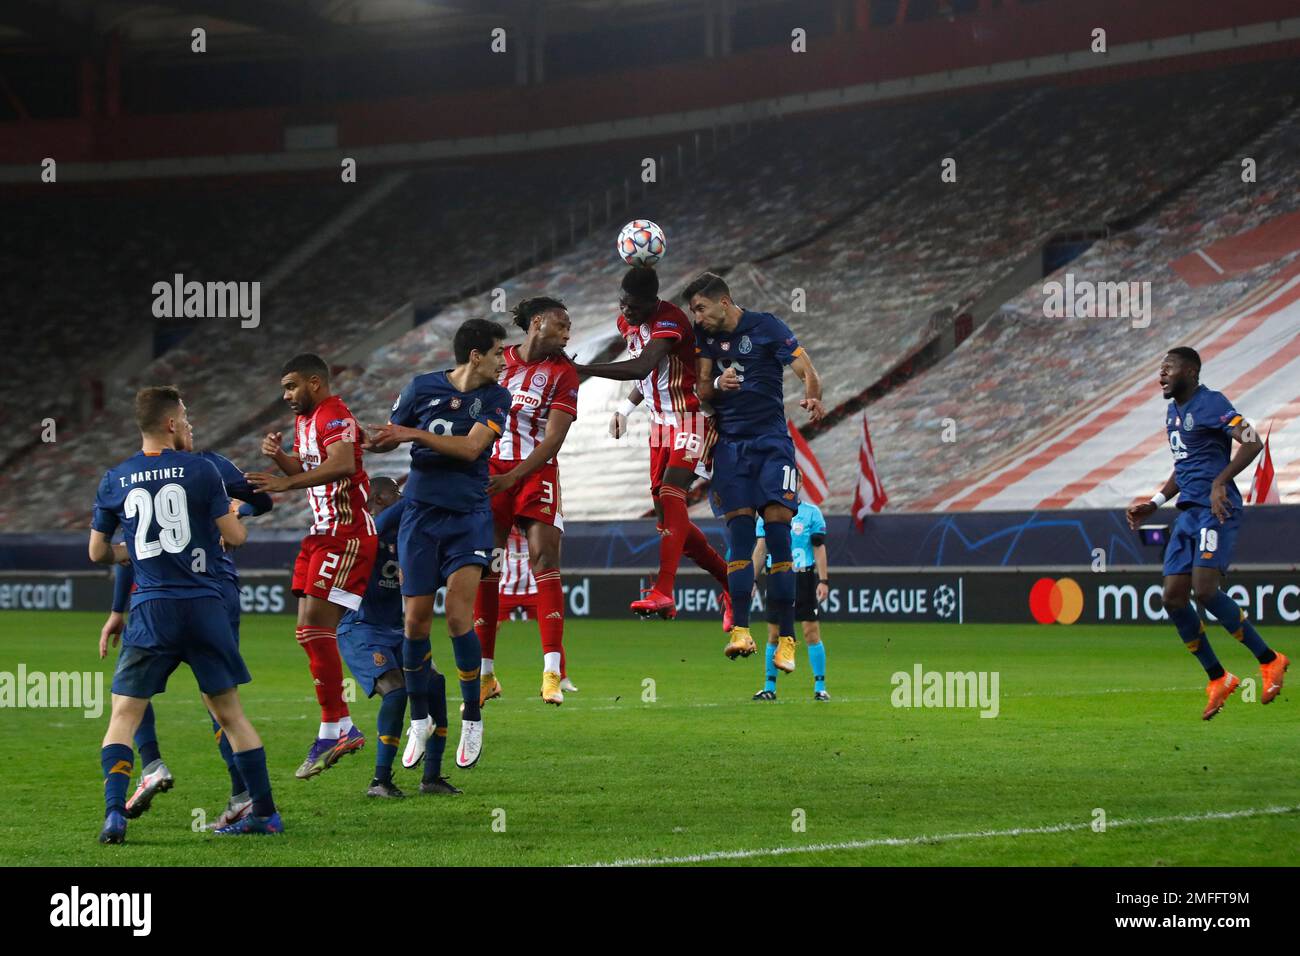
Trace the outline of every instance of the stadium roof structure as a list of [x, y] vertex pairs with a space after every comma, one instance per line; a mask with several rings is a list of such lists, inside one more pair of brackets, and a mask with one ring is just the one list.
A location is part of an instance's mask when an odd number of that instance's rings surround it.
[[[130, 0], [8, 0], [0, 5], [0, 51], [13, 52], [56, 49], [65, 52], [91, 51], [101, 46], [110, 35], [116, 35], [126, 54], [184, 56], [189, 50], [176, 48], [175, 37], [198, 27], [223, 38], [222, 52], [241, 56], [303, 52], [329, 52], [333, 46], [355, 50], [368, 40], [384, 47], [461, 43], [470, 37], [480, 37], [493, 27], [532, 22], [544, 15], [547, 34], [586, 32], [607, 22], [624, 30], [638, 23], [701, 16], [719, 0], [158, 0], [149, 3]], [[770, 6], [782, 0], [730, 0], [732, 8]]]

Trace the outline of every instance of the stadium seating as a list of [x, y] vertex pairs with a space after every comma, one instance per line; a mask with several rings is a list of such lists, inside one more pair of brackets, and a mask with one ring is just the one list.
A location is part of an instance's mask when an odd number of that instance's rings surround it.
[[[1294, 290], [1300, 231], [1293, 227], [1293, 250], [1211, 284], [1191, 286], [1170, 265], [1213, 243], [1286, 219], [1300, 208], [1300, 171], [1293, 160], [1300, 148], [1300, 110], [1293, 109], [1281, 122], [1219, 163], [1135, 230], [1096, 244], [1052, 279], [1149, 281], [1152, 285], [1153, 315], [1147, 329], [1123, 319], [1045, 319], [1042, 282], [1024, 291], [937, 367], [867, 408], [876, 459], [892, 510], [1117, 506], [1154, 489], [1170, 467], [1154, 370], [1164, 350], [1187, 343], [1201, 350], [1206, 364], [1203, 382], [1226, 391], [1262, 430], [1272, 423], [1271, 447], [1284, 501], [1298, 499], [1300, 448], [1294, 386], [1300, 365], [1285, 357], [1296, 349], [1297, 307], [1281, 308], [1294, 293], [1272, 299], [1288, 282]], [[853, 416], [811, 442], [831, 484], [833, 510], [849, 507], [857, 474], [858, 416]], [[1242, 157], [1257, 161], [1258, 183], [1242, 183]], [[942, 440], [946, 418], [956, 425], [955, 442]], [[1238, 481], [1244, 492], [1249, 485], [1249, 472]]]
[[[416, 172], [282, 283], [263, 304], [263, 325], [255, 334], [210, 321], [138, 373], [89, 426], [19, 458], [0, 480], [4, 494], [0, 517], [12, 529], [83, 525], [96, 477], [135, 443], [129, 415], [130, 390], [145, 382], [178, 381], [191, 397], [200, 445], [226, 435], [224, 450], [247, 468], [259, 463], [260, 434], [290, 422], [278, 402], [276, 369], [286, 356], [307, 349], [331, 356], [364, 339], [381, 319], [406, 301], [433, 306], [551, 242], [552, 222], [560, 240], [609, 194], [620, 199], [630, 171], [633, 214], [658, 220], [669, 232], [669, 254], [661, 270], [665, 297], [703, 268], [725, 269], [740, 303], [788, 317], [824, 374], [828, 406], [853, 398], [936, 333], [933, 317], [969, 305], [1057, 232], [1103, 226], [1185, 182], [1286, 109], [1296, 75], [1290, 64], [1264, 64], [1210, 73], [1098, 85], [984, 93], [758, 123], [714, 157], [683, 140], [684, 170], [671, 143], [593, 148], [584, 156], [546, 156]], [[322, 183], [228, 195], [203, 193], [176, 248], [146, 241], [163, 230], [173, 196], [107, 206], [91, 242], [74, 222], [42, 246], [44, 262], [66, 247], [78, 262], [101, 261], [105, 326], [119, 329], [151, 301], [121, 302], [124, 271], [144, 288], [178, 270], [196, 278], [259, 275], [341, 206]], [[998, 409], [1032, 416], [1063, 396], [1037, 365], [1031, 381], [991, 372], [990, 360], [1006, 352], [1077, 369], [1076, 349], [1101, 356], [1116, 346], [1058, 325], [1006, 332], [1015, 303], [941, 365], [870, 410], [909, 430], [896, 459], [876, 442], [891, 497], [905, 508], [919, 502], [926, 479], [898, 475], [925, 463], [954, 478], [988, 453], [969, 448], [965, 465], [929, 445], [917, 422], [937, 408], [960, 408], [965, 437], [1004, 428]], [[582, 390], [579, 419], [562, 456], [566, 511], [573, 517], [627, 517], [644, 511], [644, 455], [605, 435], [609, 413], [627, 386], [589, 381]], [[500, 283], [509, 302], [544, 291], [566, 299], [574, 320], [572, 347], [588, 354], [617, 344], [612, 323], [621, 264], [613, 257], [611, 227]], [[490, 314], [492, 296], [485, 290], [442, 307], [435, 318], [376, 351], [340, 376], [336, 387], [364, 421], [385, 417], [392, 398], [413, 372], [449, 363], [449, 333], [466, 316]], [[69, 365], [102, 345], [105, 332], [77, 284], [79, 302], [58, 345]], [[846, 505], [841, 458], [855, 460], [856, 431], [842, 424], [813, 445], [832, 474], [835, 507]], [[1164, 222], [1175, 202], [1143, 227], [1184, 232], [1226, 199], [1206, 194], [1175, 223]], [[70, 306], [53, 269], [41, 279], [40, 308]], [[639, 156], [662, 154], [662, 181], [639, 192]], [[4, 408], [30, 407], [25, 395], [36, 386], [20, 372], [4, 391]], [[1128, 262], [1151, 265], [1143, 230], [1106, 244], [1132, 250]], [[1252, 278], [1236, 278], [1196, 300], [1223, 302]], [[272, 515], [271, 524], [302, 524], [297, 503]], [[940, 160], [955, 158], [959, 186], [940, 181]], [[376, 473], [401, 472], [403, 454], [373, 462]], [[635, 497], [609, 494], [613, 476], [633, 482]], [[807, 292], [807, 312], [791, 313], [793, 289]], [[802, 423], [795, 383], [788, 380], [790, 414]], [[0, 273], [5, 288], [21, 288], [21, 270]], [[1102, 387], [1128, 373], [1091, 372]], [[250, 222], [263, 231], [249, 243]], [[131, 226], [113, 230], [114, 215]]]

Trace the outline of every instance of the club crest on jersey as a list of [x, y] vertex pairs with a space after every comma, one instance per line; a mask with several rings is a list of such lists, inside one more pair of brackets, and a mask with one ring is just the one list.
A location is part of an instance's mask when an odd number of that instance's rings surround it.
[[743, 335], [738, 346], [738, 352], [743, 355], [747, 355], [751, 353], [752, 349], [752, 342], [748, 335]]
[[482, 399], [476, 398], [471, 406], [469, 414], [471, 418], [477, 418], [480, 414], [482, 410]]
[[449, 400], [449, 405], [452, 410], [458, 410], [462, 404], [460, 398], [453, 398]]
[[1192, 414], [1189, 412], [1185, 414], [1183, 421], [1183, 426], [1184, 430], [1192, 430], [1194, 426], [1194, 420]]
[[387, 663], [385, 655], [378, 652], [373, 652], [373, 661], [376, 667], [382, 667]]
[[547, 386], [548, 378], [544, 372], [536, 372], [531, 379], [531, 387], [539, 389], [543, 389]]

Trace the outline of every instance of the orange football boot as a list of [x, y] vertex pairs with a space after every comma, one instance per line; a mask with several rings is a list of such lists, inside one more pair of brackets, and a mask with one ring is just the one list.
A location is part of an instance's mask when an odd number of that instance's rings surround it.
[[1208, 721], [1221, 711], [1228, 698], [1240, 684], [1240, 679], [1233, 674], [1225, 672], [1224, 676], [1207, 684], [1206, 692], [1208, 700], [1202, 719]]
[[1262, 704], [1268, 704], [1276, 698], [1282, 689], [1285, 672], [1289, 666], [1289, 659], [1280, 652], [1275, 652], [1275, 657], [1272, 662], [1260, 665], [1262, 680], [1262, 688], [1260, 700]]

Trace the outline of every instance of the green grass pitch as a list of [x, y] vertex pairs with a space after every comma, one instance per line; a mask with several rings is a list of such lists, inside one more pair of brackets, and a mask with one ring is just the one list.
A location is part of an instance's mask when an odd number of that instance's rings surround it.
[[[1275, 812], [1300, 805], [1294, 770], [1300, 710], [1289, 688], [1269, 707], [1233, 698], [1214, 722], [1201, 722], [1203, 676], [1171, 630], [1163, 627], [826, 625], [831, 703], [815, 703], [803, 648], [795, 675], [781, 678], [777, 703], [752, 702], [763, 676], [760, 657], [729, 663], [716, 624], [570, 620], [566, 630], [571, 676], [580, 689], [558, 710], [539, 700], [540, 652], [535, 623], [507, 623], [498, 642], [498, 666], [505, 696], [486, 705], [484, 755], [477, 769], [461, 773], [452, 764], [458, 725], [453, 680], [447, 774], [466, 792], [460, 797], [420, 797], [415, 772], [396, 770], [406, 801], [378, 801], [364, 796], [373, 766], [377, 701], [359, 700], [352, 713], [368, 737], [366, 748], [309, 782], [291, 776], [314, 736], [318, 712], [290, 616], [249, 616], [243, 620], [243, 649], [255, 682], [243, 689], [244, 704], [267, 747], [275, 796], [287, 825], [284, 837], [228, 840], [192, 831], [194, 812], [219, 813], [229, 785], [191, 675], [182, 666], [156, 704], [159, 742], [178, 783], [129, 829], [127, 845], [103, 848], [94, 841], [103, 815], [98, 749], [107, 722], [67, 709], [0, 709], [0, 862], [9, 865], [550, 865], [660, 859], [747, 865], [1295, 865], [1300, 812]], [[106, 689], [113, 660], [96, 659], [100, 614], [7, 612], [0, 620], [0, 671], [104, 670]], [[904, 709], [891, 706], [891, 675], [919, 663], [928, 671], [996, 671], [1000, 676], [1000, 715], [986, 720], [973, 709]], [[1253, 659], [1224, 634], [1210, 634], [1230, 671], [1259, 678]], [[1298, 632], [1274, 628], [1263, 636], [1295, 657]], [[435, 635], [435, 662], [453, 673], [450, 645]], [[1104, 833], [1091, 828], [1098, 807], [1107, 817]], [[773, 854], [777, 849], [816, 846], [821, 850]], [[652, 679], [655, 700], [642, 700]]]

